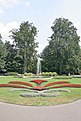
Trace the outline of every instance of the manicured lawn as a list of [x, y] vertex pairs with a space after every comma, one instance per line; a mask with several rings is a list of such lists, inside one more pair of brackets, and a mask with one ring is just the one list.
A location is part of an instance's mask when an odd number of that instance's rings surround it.
[[[40, 97], [42, 96], [36, 97], [21, 97], [20, 94], [28, 92], [26, 91], [12, 91], [12, 88], [8, 87], [9, 88], [4, 87], [6, 88], [0, 88], [0, 101], [11, 103], [23, 105], [31, 105], [36, 106], [34, 105], [38, 106], [55, 105], [62, 104], [74, 101], [80, 99], [81, 99], [81, 88], [71, 88], [65, 87], [62, 89], [67, 89], [71, 91], [69, 92], [59, 92], [62, 94], [56, 97]], [[10, 81], [23, 81], [28, 82], [33, 79], [29, 78], [24, 78], [8, 77], [0, 77], [0, 84], [6, 84]], [[48, 82], [43, 83], [42, 85], [44, 85], [49, 82], [60, 81], [68, 81], [75, 84], [81, 84], [81, 78], [74, 78], [70, 79], [49, 79]], [[31, 84], [35, 85], [34, 83], [30, 82]]]

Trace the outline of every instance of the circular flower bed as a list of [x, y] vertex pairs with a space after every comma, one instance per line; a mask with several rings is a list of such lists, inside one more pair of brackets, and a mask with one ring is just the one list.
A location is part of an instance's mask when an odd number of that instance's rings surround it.
[[[59, 89], [59, 91], [58, 89], [56, 93], [55, 90], [55, 89], [60, 88], [66, 87], [77, 88], [81, 88], [81, 84], [73, 84], [67, 81], [61, 81], [53, 82], [46, 84], [43, 86], [41, 84], [48, 81], [45, 80], [33, 80], [30, 82], [36, 83], [36, 86], [32, 86], [34, 85], [28, 82], [16, 81], [11, 81], [7, 84], [0, 84], [0, 87], [9, 87], [16, 88], [25, 89], [23, 90], [28, 92], [24, 94], [22, 94], [19, 96], [26, 97], [35, 97], [37, 96], [50, 97], [48, 96], [53, 97], [58, 96], [60, 91], [62, 92], [63, 90]], [[66, 92], [71, 92], [68, 90], [64, 90]], [[33, 93], [27, 93], [29, 92], [35, 92]]]

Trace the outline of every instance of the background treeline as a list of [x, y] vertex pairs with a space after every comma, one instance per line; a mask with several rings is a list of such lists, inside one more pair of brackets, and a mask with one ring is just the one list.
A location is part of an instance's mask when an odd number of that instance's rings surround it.
[[35, 38], [37, 34], [37, 28], [31, 23], [29, 23], [28, 21], [26, 22], [21, 23], [20, 27], [19, 29], [15, 29], [11, 30], [11, 34], [10, 38], [13, 39], [13, 43], [12, 44], [8, 41], [5, 41], [5, 43], [3, 43], [1, 35], [0, 38], [0, 68], [4, 68], [7, 69], [8, 72], [16, 72], [21, 73], [30, 72], [35, 73], [36, 71], [36, 66], [37, 56], [37, 52], [36, 48], [38, 47], [38, 43], [36, 41], [35, 43]]
[[[59, 18], [57, 19], [56, 19], [51, 27], [52, 33], [48, 41], [49, 41], [48, 45], [46, 46], [40, 55], [41, 58], [42, 56], [42, 71], [45, 72], [56, 72], [59, 74], [70, 74], [68, 73], [75, 74], [80, 74], [81, 68], [81, 51], [79, 43], [80, 41], [80, 37], [78, 36], [76, 27], [74, 27], [73, 23], [68, 20], [68, 19], [63, 18]], [[38, 32], [36, 27], [31, 23], [27, 22], [22, 22], [19, 29], [15, 29], [11, 30], [11, 34], [10, 38], [13, 39], [13, 43], [12, 44], [8, 41], [3, 42], [1, 35], [0, 36], [0, 68], [4, 68], [7, 69], [8, 72], [14, 72], [23, 73], [28, 72], [36, 73], [37, 54], [37, 52], [36, 48], [38, 47], [38, 43], [35, 41]]]

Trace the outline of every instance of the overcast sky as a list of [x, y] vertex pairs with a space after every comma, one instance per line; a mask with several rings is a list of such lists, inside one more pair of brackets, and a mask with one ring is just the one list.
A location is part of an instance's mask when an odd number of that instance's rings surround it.
[[77, 29], [78, 35], [81, 36], [81, 0], [0, 0], [0, 33], [1, 33], [4, 40], [6, 39], [9, 40], [8, 35], [9, 37], [9, 33], [8, 32], [13, 28], [18, 28], [21, 22], [25, 21], [29, 21], [29, 23], [33, 23], [37, 28], [39, 30], [37, 40], [39, 43], [39, 50], [38, 48], [39, 53], [41, 52], [48, 43], [47, 39], [51, 36], [52, 32], [50, 28], [51, 28], [52, 24], [55, 20], [57, 18], [62, 17], [70, 19], [68, 20], [74, 23], [73, 24]]

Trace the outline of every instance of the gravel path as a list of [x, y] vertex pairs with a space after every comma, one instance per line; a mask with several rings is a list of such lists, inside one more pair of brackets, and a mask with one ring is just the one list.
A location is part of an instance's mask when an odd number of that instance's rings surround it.
[[0, 121], [81, 121], [81, 100], [80, 100], [73, 102], [73, 103], [61, 105], [55, 106], [36, 107], [34, 106], [22, 106], [10, 104], [0, 102]]

